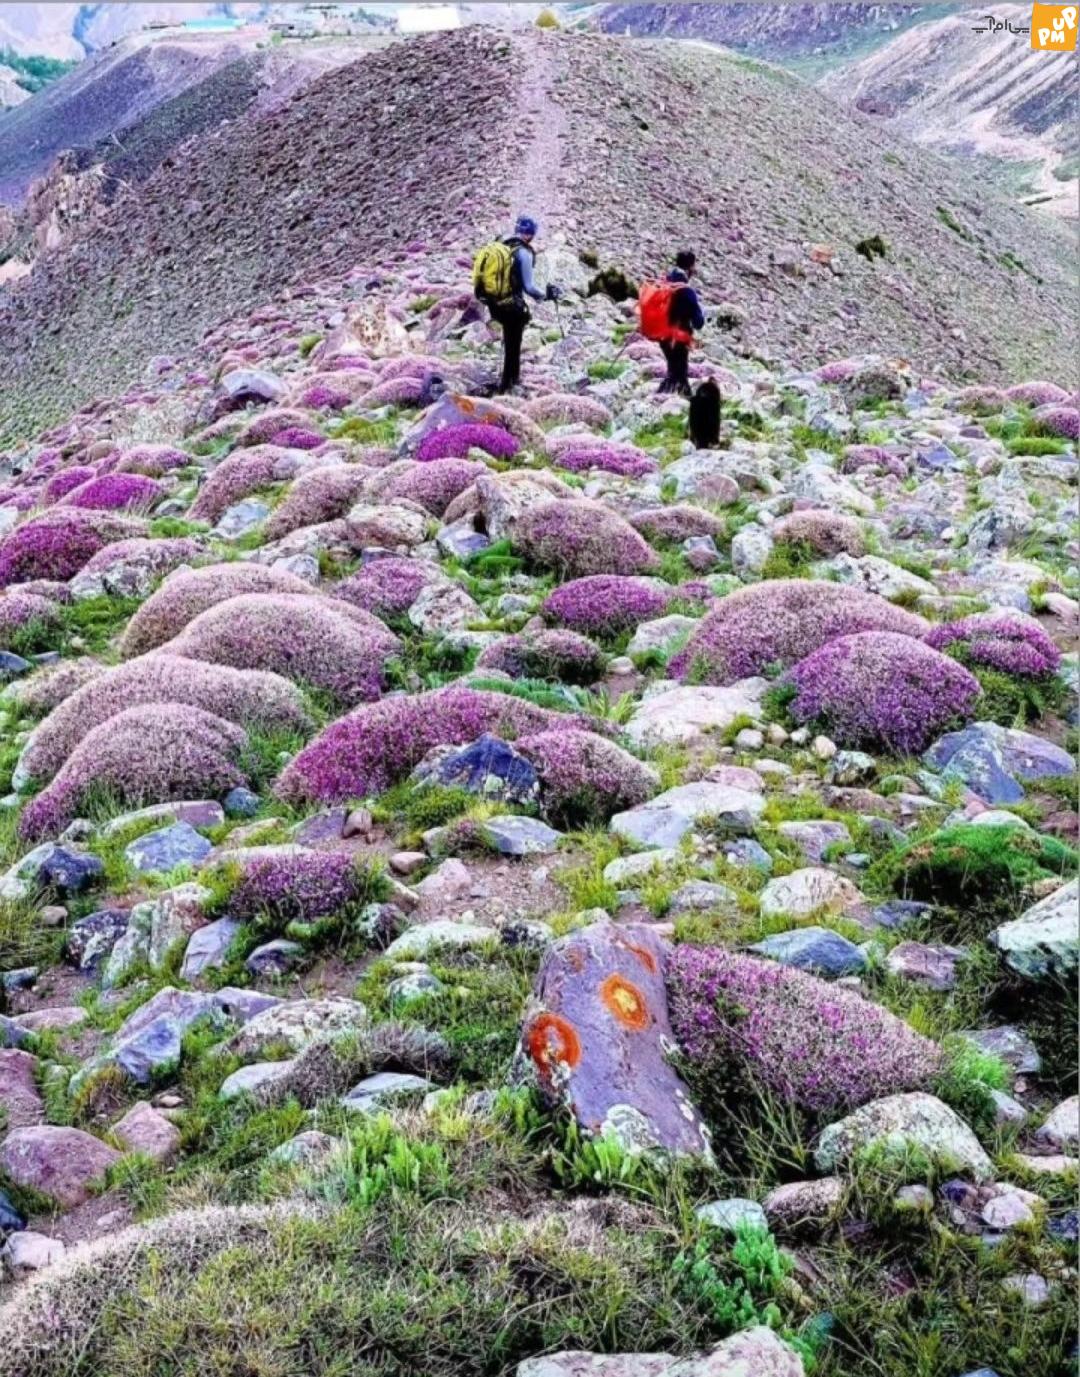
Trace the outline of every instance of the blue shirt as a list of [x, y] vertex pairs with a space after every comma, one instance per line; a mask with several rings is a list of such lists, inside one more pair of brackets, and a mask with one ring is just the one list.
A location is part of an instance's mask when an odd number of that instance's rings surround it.
[[520, 245], [515, 250], [514, 257], [520, 281], [521, 292], [536, 300], [545, 300], [545, 294], [535, 286], [533, 279], [533, 254], [526, 246]]
[[671, 302], [670, 319], [672, 324], [689, 330], [701, 330], [704, 326], [705, 320], [698, 296], [694, 289], [689, 286], [689, 277], [683, 269], [674, 268], [667, 273], [667, 281], [687, 284], [684, 289], [675, 294]]

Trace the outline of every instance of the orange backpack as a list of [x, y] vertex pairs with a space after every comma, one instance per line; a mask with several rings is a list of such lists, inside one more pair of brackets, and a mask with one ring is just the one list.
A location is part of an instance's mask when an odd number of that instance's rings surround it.
[[647, 340], [691, 344], [693, 336], [689, 331], [671, 322], [671, 308], [675, 295], [685, 287], [686, 283], [663, 280], [647, 280], [640, 285], [638, 300], [638, 313], [641, 333]]

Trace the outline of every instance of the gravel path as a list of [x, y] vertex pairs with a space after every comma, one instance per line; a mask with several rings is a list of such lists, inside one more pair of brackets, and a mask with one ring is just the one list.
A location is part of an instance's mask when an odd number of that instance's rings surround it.
[[555, 81], [557, 72], [556, 37], [538, 31], [527, 35], [526, 75], [519, 94], [519, 126], [529, 137], [528, 148], [520, 165], [513, 206], [514, 214], [529, 213], [540, 222], [542, 238], [548, 243], [563, 239], [569, 230], [564, 161], [564, 146], [568, 131], [565, 111], [555, 97]]

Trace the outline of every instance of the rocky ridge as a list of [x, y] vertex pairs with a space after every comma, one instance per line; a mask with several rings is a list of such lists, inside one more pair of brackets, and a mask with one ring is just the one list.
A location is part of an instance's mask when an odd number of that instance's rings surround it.
[[[1077, 1117], [1071, 987], [1077, 974], [1076, 396], [1053, 375], [977, 387], [880, 354], [837, 353], [821, 364], [754, 355], [709, 331], [694, 354], [693, 378], [715, 377], [724, 395], [721, 444], [699, 451], [686, 438], [686, 401], [657, 394], [659, 351], [635, 335], [633, 303], [587, 292], [594, 269], [575, 256], [577, 189], [540, 182], [534, 155], [518, 171], [551, 235], [540, 268], [569, 292], [530, 327], [522, 395], [491, 399], [498, 341], [469, 293], [469, 260], [449, 238], [329, 271], [210, 327], [190, 352], [144, 358], [142, 378], [7, 451], [0, 506], [2, 827], [0, 1230], [5, 1236], [0, 1373], [137, 1376], [151, 1353], [184, 1351], [190, 1373], [290, 1370], [444, 1374], [908, 1377], [914, 1360], [952, 1374], [1046, 1377], [1065, 1370], [1074, 1337]], [[535, 74], [520, 96], [551, 138]]]
[[[469, 252], [507, 216], [514, 154], [500, 132], [508, 121], [531, 139], [551, 113], [562, 123], [558, 176], [569, 211], [559, 229], [599, 264], [640, 278], [680, 243], [695, 244], [720, 328], [734, 327], [743, 347], [818, 366], [845, 346], [923, 361], [951, 378], [1014, 383], [1036, 368], [1066, 369], [1070, 295], [1064, 235], [994, 197], [953, 166], [891, 139], [860, 116], [838, 121], [834, 104], [780, 71], [669, 43], [634, 43], [578, 34], [511, 34], [473, 27], [392, 47], [318, 79], [280, 110], [236, 119], [139, 181], [0, 297], [0, 323], [11, 346], [0, 363], [0, 381], [16, 400], [1, 436], [19, 437], [101, 391], [129, 382], [130, 359], [190, 348], [217, 319], [253, 308], [282, 283], [304, 293], [315, 276], [342, 278], [360, 261], [376, 276], [406, 242], [418, 253]], [[701, 157], [719, 128], [729, 131], [722, 160]]]

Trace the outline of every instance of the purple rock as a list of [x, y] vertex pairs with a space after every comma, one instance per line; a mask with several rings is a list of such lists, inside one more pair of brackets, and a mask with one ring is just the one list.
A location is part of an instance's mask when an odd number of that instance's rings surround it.
[[711, 1156], [708, 1133], [690, 1099], [688, 1089], [666, 1059], [664, 1049], [673, 1045], [664, 979], [668, 948], [648, 926], [617, 926], [605, 920], [564, 937], [551, 947], [540, 969], [535, 994], [524, 1023], [519, 1056], [549, 1101], [566, 1107], [589, 1135], [614, 1137], [628, 1151], [659, 1149], [678, 1155]]

